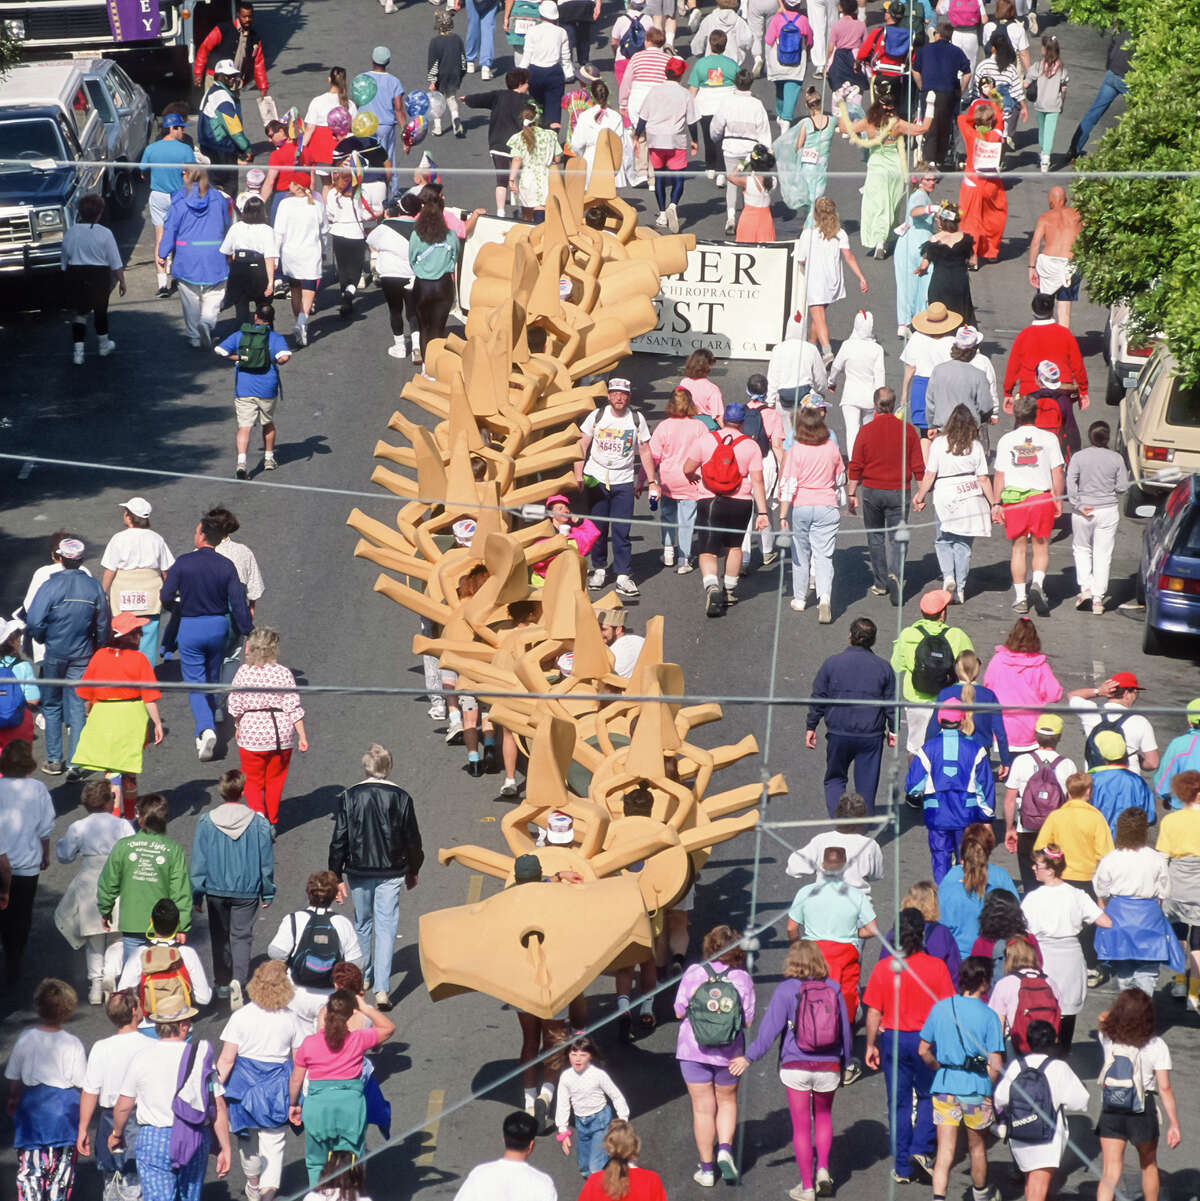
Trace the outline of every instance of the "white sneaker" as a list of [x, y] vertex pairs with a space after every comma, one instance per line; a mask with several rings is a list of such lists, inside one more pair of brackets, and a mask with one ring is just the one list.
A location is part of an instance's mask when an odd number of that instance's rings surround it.
[[798, 1185], [788, 1191], [788, 1197], [793, 1201], [815, 1201], [815, 1189], [805, 1189], [802, 1185]]
[[1170, 994], [1173, 999], [1185, 999], [1188, 994], [1188, 990], [1186, 978], [1182, 979], [1176, 977], [1173, 981], [1170, 988]]
[[468, 61], [466, 65], [468, 75], [469, 74], [474, 74], [476, 70], [476, 63], [472, 61]]
[[445, 720], [447, 716], [447, 708], [444, 702], [439, 700], [432, 703], [427, 711], [429, 718], [435, 721]]
[[294, 335], [297, 346], [302, 348], [308, 346], [308, 335], [307, 322], [301, 324], [299, 323], [295, 326]]
[[669, 567], [674, 565], [676, 560], [676, 554], [675, 547], [669, 545], [663, 548], [663, 562], [665, 566]]
[[272, 471], [277, 469], [278, 465], [277, 461], [273, 453], [264, 453], [263, 469], [267, 471]]
[[102, 1004], [103, 998], [103, 982], [101, 978], [94, 978], [89, 983], [89, 995], [88, 999], [90, 1005], [98, 1005]]
[[480, 70], [481, 79], [485, 81], [493, 79], [493, 68], [487, 65], [483, 65]]
[[1036, 36], [1039, 31], [1038, 19], [1036, 13], [1031, 10], [1027, 15], [1027, 19], [1028, 31], [1031, 36]]
[[600, 588], [604, 586], [606, 578], [606, 568], [597, 568], [589, 573], [587, 579], [587, 586], [590, 588]]
[[701, 20], [701, 14], [698, 6], [689, 11], [687, 21], [689, 29], [693, 32], [697, 30]]
[[1050, 156], [1046, 155], [1040, 156], [1040, 161], [1039, 165], [1041, 173], [1047, 173], [1050, 171], [1051, 161]]
[[663, 210], [658, 213], [654, 223], [657, 228], [664, 229], [668, 227], [668, 218], [667, 211]]
[[759, 55], [755, 55], [752, 66], [752, 76], [757, 77], [761, 74], [763, 66], [763, 58]]
[[695, 570], [694, 565], [687, 559], [681, 560], [676, 568], [676, 573], [679, 575], [689, 574]]
[[640, 595], [639, 589], [630, 576], [622, 574], [617, 576], [616, 581], [616, 590], [620, 595], [628, 597], [636, 597]]
[[713, 1171], [698, 1167], [696, 1171], [693, 1175], [693, 1179], [700, 1187], [711, 1188], [715, 1186], [715, 1175]]
[[728, 1150], [720, 1149], [717, 1154], [716, 1161], [717, 1167], [724, 1180], [730, 1183], [736, 1183], [739, 1178], [737, 1167], [731, 1154]]
[[212, 760], [217, 740], [215, 731], [211, 729], [206, 729], [195, 740], [199, 760], [205, 762]]
[[[242, 988], [239, 981], [233, 980], [230, 985], [230, 996], [229, 998], [231, 1010], [237, 1010], [243, 1007], [244, 1001]], [[248, 1174], [256, 1175], [259, 1173], [249, 1173]]]
[[716, 173], [714, 169], [706, 169], [705, 174], [707, 179], [714, 181], [716, 177]]
[[449, 726], [445, 738], [446, 745], [452, 745], [463, 740], [463, 721], [459, 710], [455, 710], [450, 712]]
[[680, 227], [676, 203], [669, 203], [666, 212], [667, 228], [673, 233], [678, 233]]
[[75, 343], [73, 346], [72, 357], [74, 365], [83, 365], [85, 360], [85, 347], [83, 343]]
[[112, 353], [116, 348], [116, 344], [111, 338], [104, 336], [99, 339], [98, 351], [99, 357], [106, 357]]
[[798, 612], [806, 610], [806, 598], [794, 598], [789, 602], [791, 609]]
[[382, 11], [386, 14], [394, 14], [397, 10], [394, 0], [386, 0]]
[[401, 360], [407, 359], [408, 353], [408, 349], [405, 342], [395, 343], [387, 347], [387, 354], [391, 357]]
[[818, 1196], [830, 1196], [833, 1194], [834, 1184], [832, 1177], [828, 1170], [824, 1168], [818, 1168], [816, 1173], [815, 1184], [815, 1191]]
[[787, 132], [790, 127], [789, 123], [781, 117], [776, 118], [779, 129], [781, 135]]
[[714, 182], [716, 187], [721, 188], [725, 187], [726, 183], [726, 175], [723, 173], [717, 173]]

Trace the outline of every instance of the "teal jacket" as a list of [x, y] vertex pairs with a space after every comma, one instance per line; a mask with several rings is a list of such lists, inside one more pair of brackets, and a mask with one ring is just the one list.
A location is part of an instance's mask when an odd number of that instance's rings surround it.
[[257, 899], [266, 905], [275, 897], [273, 847], [268, 819], [239, 802], [228, 802], [201, 816], [193, 838], [190, 878], [194, 903], [199, 905], [205, 895], [238, 899]]

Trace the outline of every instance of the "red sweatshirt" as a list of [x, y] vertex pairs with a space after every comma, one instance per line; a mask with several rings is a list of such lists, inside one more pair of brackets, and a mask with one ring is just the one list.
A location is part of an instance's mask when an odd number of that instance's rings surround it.
[[1005, 395], [1011, 395], [1015, 385], [1019, 384], [1018, 394], [1030, 395], [1039, 389], [1036, 373], [1038, 363], [1043, 360], [1053, 361], [1059, 367], [1061, 387], [1068, 390], [1077, 390], [1082, 394], [1088, 393], [1088, 379], [1078, 342], [1068, 329], [1051, 319], [1037, 319], [1019, 333], [1013, 343], [1006, 366], [1003, 386]]
[[868, 424], [860, 427], [847, 473], [849, 480], [859, 482], [861, 487], [889, 491], [906, 491], [912, 480], [921, 478], [925, 471], [919, 436], [915, 428], [894, 415], [877, 413]]

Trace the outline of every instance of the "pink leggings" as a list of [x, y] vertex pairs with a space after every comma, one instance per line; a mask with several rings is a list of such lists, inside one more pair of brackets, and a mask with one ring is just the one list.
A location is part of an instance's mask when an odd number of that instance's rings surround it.
[[803, 1189], [812, 1189], [814, 1185], [813, 1151], [815, 1142], [817, 1167], [828, 1169], [830, 1153], [833, 1139], [832, 1112], [835, 1091], [819, 1092], [787, 1088], [786, 1092], [793, 1129], [794, 1150]]

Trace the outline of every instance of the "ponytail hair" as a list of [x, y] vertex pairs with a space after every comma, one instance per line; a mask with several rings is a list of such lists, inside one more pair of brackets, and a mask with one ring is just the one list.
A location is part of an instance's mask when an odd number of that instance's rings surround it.
[[966, 649], [957, 656], [954, 667], [956, 677], [962, 685], [960, 699], [964, 709], [964, 717], [960, 727], [962, 732], [969, 736], [974, 734], [976, 727], [975, 714], [966, 707], [976, 702], [976, 691], [975, 682], [978, 678], [980, 667], [978, 656], [972, 651]]
[[340, 989], [331, 994], [326, 1004], [323, 1031], [326, 1043], [330, 1050], [336, 1052], [340, 1051], [344, 1045], [349, 1031], [348, 1026], [349, 1020], [357, 1008], [355, 996]]
[[531, 105], [526, 105], [521, 112], [523, 126], [520, 136], [527, 150], [531, 153], [536, 147], [536, 132], [537, 110]]
[[631, 1187], [630, 1166], [640, 1153], [641, 1141], [631, 1124], [621, 1119], [614, 1119], [609, 1125], [604, 1141], [604, 1148], [610, 1157], [603, 1171], [602, 1188], [605, 1196], [615, 1201], [620, 1201], [628, 1195]]
[[336, 89], [339, 99], [339, 104], [349, 112], [349, 102], [347, 90], [347, 76], [345, 68], [338, 66], [330, 68], [329, 77], [330, 85]]
[[965, 830], [960, 849], [960, 859], [963, 869], [963, 888], [968, 893], [975, 893], [982, 901], [987, 891], [989, 855], [995, 846], [995, 837], [990, 826], [983, 823], [974, 823]]

